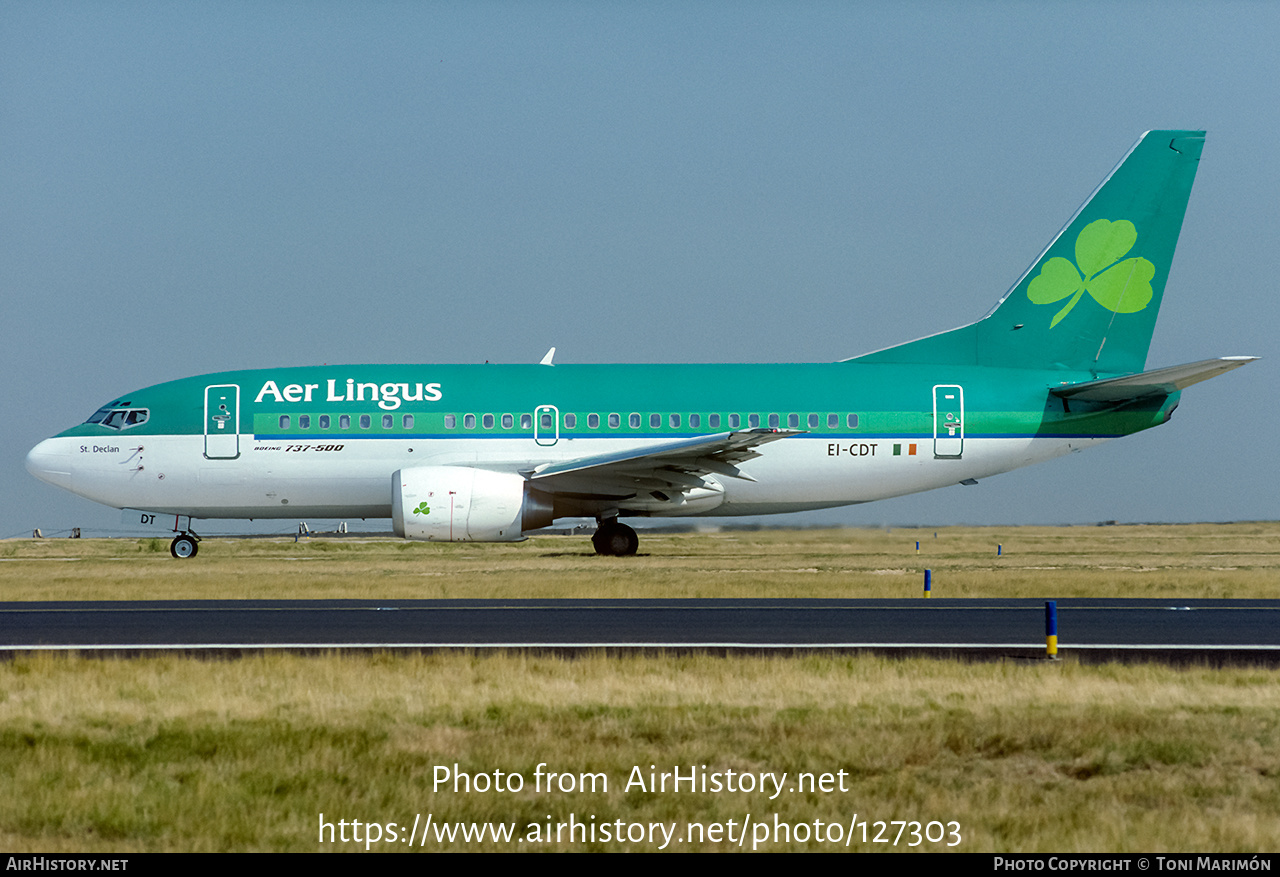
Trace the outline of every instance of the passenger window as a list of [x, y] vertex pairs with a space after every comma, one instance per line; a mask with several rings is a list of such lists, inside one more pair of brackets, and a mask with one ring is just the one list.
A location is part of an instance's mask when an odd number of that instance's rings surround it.
[[456, 415], [452, 414], [446, 414], [444, 420], [446, 429], [456, 429]]
[[506, 429], [510, 429], [513, 427], [514, 421], [512, 414], [503, 414], [501, 420], [502, 428]]
[[474, 429], [476, 425], [476, 418], [474, 414], [465, 414], [463, 420], [464, 428], [469, 429]]
[[799, 428], [799, 415], [794, 413], [789, 415], [788, 420], [788, 428], [793, 428], [791, 429]]
[[769, 428], [778, 428], [780, 425], [780, 418], [778, 414], [770, 414], [768, 418], [768, 424]]
[[714, 429], [718, 429], [720, 426], [721, 416], [717, 413], [709, 414], [709, 428]]
[[760, 416], [757, 414], [750, 414], [748, 417], [748, 428], [758, 428], [760, 425]]
[[729, 415], [729, 428], [736, 429], [740, 427], [740, 415], [735, 413]]
[[298, 419], [298, 425], [300, 429], [309, 429], [311, 425], [311, 419], [310, 415], [300, 415]]
[[700, 428], [700, 415], [695, 413], [689, 415], [689, 424], [690, 428], [695, 429]]
[[620, 415], [614, 413], [609, 415], [608, 420], [608, 424], [610, 428], [616, 428], [620, 427]]
[[532, 429], [532, 415], [528, 414], [522, 414], [520, 418], [520, 428], [526, 430]]
[[599, 418], [598, 414], [593, 413], [588, 415], [587, 422], [588, 428], [595, 429], [599, 427]]
[[411, 430], [414, 426], [414, 415], [410, 414], [406, 414], [402, 416], [402, 428], [406, 430]]
[[286, 430], [290, 428], [290, 415], [279, 415], [279, 429]]
[[382, 415], [382, 429], [390, 429], [394, 428], [394, 419], [393, 415], [387, 414]]
[[661, 414], [654, 413], [650, 415], [650, 428], [660, 428], [661, 424]]
[[576, 414], [569, 413], [564, 415], [564, 424], [566, 429], [573, 429], [576, 425]]
[[811, 412], [808, 416], [808, 425], [810, 429], [815, 429], [819, 427], [820, 421], [819, 415]]
[[839, 424], [839, 419], [837, 414], [832, 413], [828, 415], [828, 428], [833, 429], [838, 428]]
[[637, 413], [632, 413], [629, 417], [629, 426], [633, 429], [638, 429], [641, 424], [641, 416]]
[[495, 424], [495, 419], [493, 414], [484, 414], [482, 420], [483, 428], [488, 429], [492, 429]]
[[359, 419], [359, 424], [361, 429], [369, 429], [371, 425], [371, 415], [361, 415]]
[[847, 417], [847, 424], [850, 429], [858, 429], [858, 415], [850, 413]]
[[351, 424], [350, 415], [339, 415], [339, 428], [343, 430], [349, 429]]
[[321, 415], [319, 418], [319, 428], [327, 430], [331, 425], [331, 419], [329, 415]]
[[679, 428], [681, 423], [681, 415], [672, 413], [670, 416], [669, 421], [671, 428]]

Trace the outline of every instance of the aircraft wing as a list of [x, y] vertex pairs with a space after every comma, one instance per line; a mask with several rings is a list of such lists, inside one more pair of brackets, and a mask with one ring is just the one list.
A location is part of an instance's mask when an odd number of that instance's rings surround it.
[[604, 496], [624, 496], [640, 490], [665, 489], [681, 492], [706, 486], [702, 476], [714, 474], [754, 481], [750, 476], [740, 471], [736, 464], [760, 456], [759, 446], [804, 432], [799, 430], [757, 428], [678, 440], [543, 465], [532, 471], [528, 478], [541, 488], [553, 491]]
[[1250, 356], [1231, 356], [1174, 366], [1121, 377], [1097, 380], [1051, 388], [1050, 392], [1057, 397], [1103, 402], [1117, 402], [1158, 395], [1167, 395], [1244, 365], [1258, 358]]

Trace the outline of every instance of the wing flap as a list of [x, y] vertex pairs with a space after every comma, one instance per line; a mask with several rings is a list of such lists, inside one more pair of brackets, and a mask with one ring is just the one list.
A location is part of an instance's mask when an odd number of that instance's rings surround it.
[[[802, 434], [800, 430], [762, 429], [729, 432], [634, 447], [625, 450], [548, 464], [536, 469], [527, 477], [541, 489], [565, 496], [609, 498], [625, 505], [631, 500], [653, 504], [654, 491], [676, 495], [664, 498], [663, 502], [681, 502], [676, 497], [723, 492], [712, 476], [723, 476], [755, 481], [736, 465], [760, 455], [759, 446], [787, 437]], [[648, 493], [650, 498], [637, 498]]]

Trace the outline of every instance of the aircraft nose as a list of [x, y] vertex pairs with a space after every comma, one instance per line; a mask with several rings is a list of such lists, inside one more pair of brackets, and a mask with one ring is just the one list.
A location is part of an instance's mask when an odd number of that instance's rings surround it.
[[70, 449], [65, 440], [55, 439], [46, 439], [35, 446], [27, 455], [25, 465], [28, 472], [41, 481], [66, 489], [71, 490], [71, 458]]

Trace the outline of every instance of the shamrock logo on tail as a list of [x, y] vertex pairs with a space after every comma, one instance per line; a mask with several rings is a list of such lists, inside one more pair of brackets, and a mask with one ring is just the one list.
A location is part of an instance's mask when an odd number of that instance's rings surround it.
[[1071, 311], [1086, 291], [1102, 306], [1115, 313], [1133, 313], [1143, 310], [1151, 301], [1153, 294], [1150, 282], [1155, 272], [1154, 265], [1144, 257], [1123, 258], [1136, 243], [1137, 233], [1133, 223], [1126, 220], [1113, 221], [1100, 219], [1086, 225], [1078, 236], [1075, 247], [1075, 264], [1063, 257], [1053, 257], [1042, 265], [1040, 273], [1028, 286], [1027, 296], [1034, 304], [1049, 304], [1070, 296], [1070, 300], [1054, 317], [1049, 325], [1051, 329]]
[[428, 503], [424, 501], [420, 503], [413, 511], [414, 514], [429, 514], [430, 510]]

